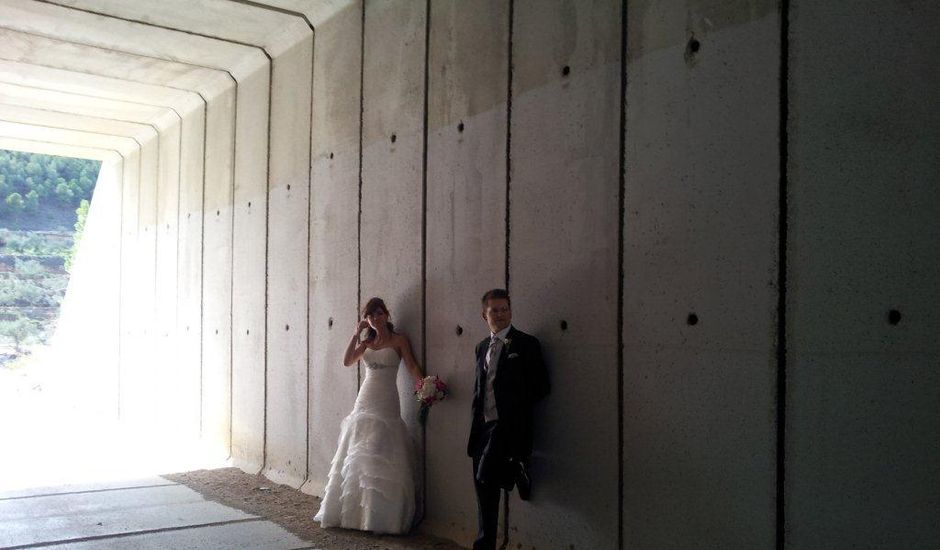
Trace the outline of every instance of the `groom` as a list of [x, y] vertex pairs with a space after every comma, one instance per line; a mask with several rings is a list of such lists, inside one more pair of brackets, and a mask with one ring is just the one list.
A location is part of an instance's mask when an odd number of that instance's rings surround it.
[[472, 410], [472, 423], [468, 446], [468, 455], [473, 458], [474, 479], [477, 499], [479, 531], [473, 550], [494, 550], [496, 545], [500, 489], [511, 490], [514, 485], [519, 488], [520, 499], [528, 500], [529, 494], [528, 462], [532, 449], [533, 427], [533, 405], [549, 393], [549, 380], [542, 358], [539, 341], [534, 337], [511, 327], [511, 303], [507, 290], [495, 289], [487, 292], [482, 299], [483, 315], [491, 334], [476, 346], [476, 377]]

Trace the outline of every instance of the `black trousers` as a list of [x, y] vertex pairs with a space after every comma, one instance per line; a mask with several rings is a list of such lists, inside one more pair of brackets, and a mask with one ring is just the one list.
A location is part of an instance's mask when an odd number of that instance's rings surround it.
[[473, 457], [473, 471], [478, 513], [478, 536], [473, 546], [473, 550], [495, 550], [497, 538], [500, 492], [504, 482], [503, 470], [502, 466], [505, 461], [504, 447], [497, 420], [486, 424], [482, 440], [484, 444], [481, 452]]
[[473, 550], [495, 550], [496, 546], [498, 526], [498, 520], [501, 486], [497, 483], [481, 483], [477, 477], [481, 457], [476, 455], [473, 459], [473, 470], [478, 512], [478, 535], [473, 545]]

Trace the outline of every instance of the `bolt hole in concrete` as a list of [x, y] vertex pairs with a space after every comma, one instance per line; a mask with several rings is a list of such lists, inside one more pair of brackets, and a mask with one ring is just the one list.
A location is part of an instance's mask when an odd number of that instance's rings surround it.
[[331, 152], [329, 154], [329, 159], [333, 160], [332, 159], [334, 158], [334, 154], [335, 153]]
[[562, 75], [566, 77], [567, 76], [570, 74], [570, 66], [566, 65], [562, 68]]
[[285, 330], [288, 331], [289, 331], [290, 328], [289, 325], [285, 325]]
[[215, 333], [217, 336], [219, 332], [218, 329], [215, 329], [214, 333]]
[[560, 323], [560, 327], [562, 331], [564, 331], [568, 329], [568, 324], [566, 320], [561, 320]]
[[392, 134], [390, 138], [391, 143], [395, 143], [397, 139], [397, 138], [396, 134]]
[[328, 320], [328, 328], [331, 329], [332, 329], [334, 322], [333, 318], [331, 316]]
[[220, 214], [220, 210], [217, 210], [216, 215], [219, 216]]
[[252, 203], [250, 201], [247, 203], [247, 207], [250, 208]]
[[462, 121], [458, 124], [457, 128], [459, 130], [457, 131], [462, 133], [464, 130], [464, 124]]
[[701, 44], [696, 38], [690, 38], [688, 45], [688, 51], [693, 54], [699, 52]]
[[250, 329], [246, 329], [246, 335], [249, 335], [250, 333]]
[[895, 309], [891, 309], [888, 314], [888, 320], [891, 325], [898, 325], [901, 319], [901, 312]]
[[697, 315], [694, 313], [690, 313], [687, 318], [687, 324], [691, 326], [693, 326], [697, 324], [699, 320]]
[[456, 334], [457, 336], [461, 336], [463, 333], [463, 329], [459, 324], [456, 328]]
[[291, 185], [289, 184], [288, 183], [286, 187], [288, 191], [291, 189]]

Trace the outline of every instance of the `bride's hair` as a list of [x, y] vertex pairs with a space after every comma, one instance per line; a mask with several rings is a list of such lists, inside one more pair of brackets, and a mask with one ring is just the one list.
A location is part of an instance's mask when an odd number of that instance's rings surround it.
[[[387, 307], [382, 299], [378, 297], [374, 297], [369, 299], [363, 308], [362, 313], [362, 318], [378, 310], [383, 311], [386, 315], [390, 315]], [[372, 340], [376, 335], [376, 331], [369, 326], [367, 340]], [[394, 325], [390, 322], [387, 321], [387, 327], [390, 332], [394, 332]]]

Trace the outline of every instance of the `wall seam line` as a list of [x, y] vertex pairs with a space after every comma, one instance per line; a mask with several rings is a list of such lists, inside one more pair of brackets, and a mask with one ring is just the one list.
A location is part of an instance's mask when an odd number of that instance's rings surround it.
[[[203, 439], [203, 395], [204, 387], [203, 383], [204, 369], [204, 343], [205, 333], [204, 329], [205, 315], [205, 238], [206, 190], [206, 171], [208, 155], [206, 144], [208, 133], [208, 101], [204, 113], [203, 146], [203, 170], [200, 211], [200, 246], [199, 257], [200, 261], [199, 284], [199, 333], [198, 337], [199, 349], [199, 386], [198, 409], [198, 430], [199, 440]], [[233, 109], [233, 135], [234, 133], [234, 125], [235, 109]], [[237, 83], [234, 88], [237, 100]]]
[[627, 22], [628, 0], [622, 0], [621, 5], [620, 54], [621, 58], [620, 81], [619, 162], [618, 219], [618, 272], [617, 295], [617, 341], [616, 354], [617, 373], [618, 477], [618, 501], [617, 506], [618, 514], [618, 548], [622, 550], [625, 546], [624, 523], [624, 412], [625, 395], [624, 384], [624, 341], [623, 334], [625, 317], [624, 310], [625, 266], [625, 236], [626, 141], [627, 75]]
[[269, 349], [269, 328], [270, 298], [269, 270], [270, 260], [270, 219], [271, 179], [271, 134], [272, 118], [273, 65], [269, 55], [268, 76], [267, 112], [268, 116], [267, 125], [267, 137], [266, 144], [267, 150], [265, 182], [265, 244], [264, 259], [265, 289], [264, 294], [265, 298], [264, 317], [264, 367], [263, 424], [262, 461], [259, 473], [263, 472], [268, 466], [267, 446], [268, 436], [268, 397]]
[[314, 26], [309, 19], [303, 12], [266, 4], [249, 0], [228, 0], [232, 2], [250, 6], [297, 17], [302, 18], [311, 29], [314, 30]]
[[120, 421], [121, 415], [121, 368], [123, 351], [122, 347], [123, 319], [123, 295], [121, 291], [124, 283], [123, 255], [124, 251], [124, 221], [123, 217], [124, 197], [124, 172], [127, 160], [123, 153], [117, 152], [121, 159], [121, 183], [119, 187], [119, 197], [118, 206], [120, 216], [118, 226], [119, 239], [118, 244], [118, 260], [117, 309], [116, 315], [117, 323], [116, 346], [116, 397], [116, 408], [115, 412], [117, 420]]
[[[126, 55], [166, 62], [177, 63], [182, 65], [226, 73], [233, 81], [237, 80], [228, 69], [209, 65], [205, 65], [174, 59], [159, 57], [127, 50], [123, 50], [84, 43], [38, 32], [14, 29], [0, 25], [0, 29], [6, 30], [17, 33], [41, 38], [107, 52], [117, 52]], [[198, 93], [194, 90], [162, 84], [155, 84], [145, 81], [116, 77], [69, 68], [65, 70], [59, 67], [37, 63], [27, 63], [22, 61], [10, 59], [3, 59], [3, 61], [25, 65], [31, 65], [95, 76], [169, 88], [179, 90]], [[64, 6], [53, 4], [60, 7]]]
[[786, 504], [785, 497], [786, 469], [786, 433], [787, 337], [786, 327], [787, 287], [788, 205], [787, 197], [788, 189], [788, 141], [789, 97], [788, 91], [789, 59], [789, 0], [781, 0], [779, 99], [779, 175], [778, 254], [778, 277], [777, 330], [777, 362], [776, 399], [777, 403], [776, 460], [776, 549], [783, 550], [786, 545]]
[[[22, 88], [28, 88], [34, 90], [41, 90], [81, 97], [88, 97], [105, 101], [113, 101], [117, 103], [127, 103], [131, 105], [144, 105], [172, 111], [180, 121], [182, 129], [183, 116], [172, 105], [162, 105], [155, 103], [146, 103], [134, 101], [125, 101], [122, 99], [116, 99], [101, 96], [68, 92], [42, 86], [33, 86], [26, 84], [18, 84], [11, 82], [0, 81], [0, 84]], [[142, 122], [135, 120], [128, 120], [123, 118], [107, 117], [91, 115], [69, 111], [62, 111], [56, 108], [48, 107], [35, 107], [28, 105], [22, 105], [15, 103], [9, 103], [2, 101], [0, 105], [28, 109], [32, 111], [40, 111], [46, 113], [56, 113], [89, 118], [98, 118], [104, 120], [112, 120], [116, 122], [126, 122], [129, 124], [139, 124], [152, 127], [159, 134], [160, 132], [154, 122]]]
[[[512, 166], [511, 150], [512, 146], [512, 115], [513, 93], [513, 50], [514, 28], [515, 0], [509, 0], [508, 15], [507, 72], [507, 93], [506, 132], [505, 171], [505, 251], [504, 280], [505, 289], [511, 294], [510, 288], [511, 278], [510, 266], [511, 248], [511, 200]], [[501, 549], [507, 548], [510, 540], [510, 515], [509, 494], [508, 490], [503, 490], [501, 495], [503, 506], [503, 539]]]
[[504, 281], [505, 289], [509, 292], [510, 284], [510, 255], [511, 249], [510, 245], [511, 229], [511, 199], [512, 165], [511, 161], [512, 129], [513, 79], [513, 53], [514, 9], [515, 0], [509, 0], [508, 44], [507, 49], [507, 101], [506, 124], [505, 179], [506, 192], [505, 197], [505, 250]]
[[[426, 370], [427, 360], [427, 234], [428, 156], [429, 112], [429, 57], [431, 22], [431, 0], [426, 0], [425, 13], [424, 88], [423, 121], [422, 212], [421, 245], [421, 291], [422, 295], [421, 310], [421, 363]], [[422, 423], [421, 428], [422, 440], [423, 444], [421, 456], [422, 468], [422, 518], [426, 515], [427, 497], [427, 434], [426, 423]]]
[[[361, 10], [360, 45], [360, 86], [359, 91], [360, 95], [359, 110], [359, 155], [358, 178], [358, 203], [357, 226], [357, 284], [356, 321], [360, 320], [359, 307], [362, 301], [362, 209], [363, 187], [363, 142], [364, 120], [364, 60], [365, 26], [366, 11], [365, 0], [360, 0]], [[357, 393], [362, 383], [361, 362], [357, 362]]]
[[179, 300], [180, 292], [180, 253], [181, 227], [180, 223], [181, 219], [181, 198], [184, 184], [182, 178], [183, 154], [182, 139], [185, 134], [183, 127], [183, 119], [177, 112], [177, 115], [180, 119], [180, 128], [178, 144], [179, 150], [177, 187], [176, 200], [176, 221], [175, 229], [176, 233], [175, 254], [175, 278], [173, 282], [174, 288], [174, 315], [172, 320], [173, 334], [173, 345], [169, 348], [174, 351], [173, 361], [179, 365], [179, 351], [180, 333], [179, 329], [180, 309], [180, 304]]
[[306, 410], [305, 418], [306, 434], [305, 459], [305, 473], [301, 488], [310, 481], [310, 441], [311, 421], [310, 416], [311, 364], [310, 358], [312, 333], [311, 324], [311, 265], [313, 261], [312, 248], [313, 217], [312, 213], [313, 201], [312, 191], [314, 186], [313, 175], [314, 158], [313, 150], [314, 112], [314, 95], [316, 44], [316, 31], [305, 16], [304, 18], [312, 33], [311, 41], [310, 90], [310, 124], [308, 134], [308, 166], [307, 209], [306, 215], [307, 235], [306, 288], [306, 355], [305, 360], [306, 370], [306, 394], [305, 398]]
[[57, 3], [51, 0], [33, 0], [39, 3], [93, 15], [142, 25], [163, 30], [182, 33], [192, 36], [196, 36], [209, 39], [221, 41], [246, 47], [261, 49], [267, 55], [268, 55], [264, 47], [253, 44], [232, 39], [223, 38], [188, 30], [171, 27], [151, 22], [133, 19], [105, 12], [101, 12], [69, 5], [65, 5]]

